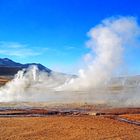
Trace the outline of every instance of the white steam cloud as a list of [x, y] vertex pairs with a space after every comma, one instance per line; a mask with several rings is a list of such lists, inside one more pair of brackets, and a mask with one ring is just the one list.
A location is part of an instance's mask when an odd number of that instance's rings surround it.
[[[88, 34], [90, 38], [91, 39], [87, 42], [87, 46], [91, 49], [91, 53], [86, 54], [85, 57], [86, 61], [90, 60], [90, 65], [85, 70], [81, 69], [79, 72], [80, 74], [79, 78], [71, 82], [71, 86], [76, 89], [87, 88], [85, 89], [92, 88], [96, 88], [99, 86], [105, 86], [106, 83], [118, 72], [120, 67], [123, 62], [123, 55], [124, 49], [126, 49], [127, 45], [134, 43], [135, 40], [138, 36], [140, 32], [140, 29], [137, 23], [135, 18], [131, 17], [120, 17], [116, 19], [112, 18], [104, 20], [103, 20], [101, 24], [91, 29]], [[95, 57], [92, 56], [95, 55]]]
[[[25, 72], [25, 70], [19, 71], [13, 80], [0, 89], [0, 101], [42, 101], [65, 102], [78, 102], [80, 101], [85, 102], [96, 103], [101, 102], [117, 104], [122, 102], [123, 100], [127, 101], [122, 105], [134, 105], [135, 102], [137, 106], [140, 105], [139, 100], [140, 102], [139, 91], [140, 79], [132, 85], [128, 78], [125, 82], [123, 78], [122, 80], [116, 79], [116, 84], [114, 81], [113, 78], [122, 66], [124, 52], [127, 46], [134, 45], [135, 41], [140, 35], [140, 28], [135, 18], [133, 17], [119, 17], [117, 18], [111, 18], [103, 20], [101, 24], [91, 29], [88, 33], [90, 39], [87, 43], [87, 45], [92, 51], [85, 55], [85, 59], [89, 65], [86, 69], [79, 70], [79, 74], [78, 78], [73, 78], [70, 76], [65, 75], [56, 73], [52, 73], [49, 77], [46, 72], [40, 72], [36, 67], [30, 68]], [[116, 88], [113, 87], [114, 82]]]

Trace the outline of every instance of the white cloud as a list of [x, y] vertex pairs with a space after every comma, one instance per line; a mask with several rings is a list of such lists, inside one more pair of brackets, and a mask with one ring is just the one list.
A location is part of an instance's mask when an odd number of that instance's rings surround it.
[[0, 41], [0, 54], [3, 55], [9, 56], [24, 57], [35, 56], [40, 55], [45, 51], [40, 49], [41, 48], [35, 47], [31, 47], [27, 44], [23, 44], [16, 42], [10, 42]]

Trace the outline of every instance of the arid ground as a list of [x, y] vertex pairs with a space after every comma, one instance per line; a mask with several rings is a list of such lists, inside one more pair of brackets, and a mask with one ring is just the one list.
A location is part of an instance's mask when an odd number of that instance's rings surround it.
[[118, 122], [118, 121], [106, 118], [94, 116], [95, 117], [87, 116], [73, 117], [67, 116], [55, 116], [51, 117], [30, 117], [5, 118], [0, 118], [0, 139], [3, 140], [27, 140], [31, 139], [44, 140], [95, 140], [101, 139], [116, 140], [139, 140], [140, 138], [140, 127], [122, 122]]
[[[30, 140], [28, 139], [36, 140], [106, 140], [104, 139], [111, 140], [140, 140], [140, 114], [136, 114], [140, 110], [136, 109], [132, 112], [133, 109], [119, 109], [115, 110], [116, 114], [113, 113], [113, 109], [108, 110], [99, 112], [86, 112], [82, 113], [73, 111], [50, 111], [39, 109], [35, 109], [31, 110], [3, 110], [0, 112], [1, 116], [0, 121], [0, 140]], [[126, 122], [118, 119], [119, 118], [123, 118], [131, 122]], [[121, 110], [119, 116], [119, 112], [116, 110]], [[133, 123], [133, 119], [137, 124]]]
[[5, 85], [10, 79], [11, 78], [4, 77], [0, 77], [0, 86]]

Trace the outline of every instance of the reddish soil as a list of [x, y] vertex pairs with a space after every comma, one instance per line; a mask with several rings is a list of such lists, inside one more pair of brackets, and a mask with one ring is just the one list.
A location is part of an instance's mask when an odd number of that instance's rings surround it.
[[4, 85], [9, 81], [11, 80], [9, 78], [1, 77], [0, 78], [0, 86]]
[[[108, 109], [99, 111], [95, 113], [92, 108], [89, 113], [89, 107], [87, 112], [75, 112], [72, 110], [67, 111], [61, 110], [62, 111], [54, 110], [37, 109], [25, 110], [20, 109], [6, 110], [1, 110], [0, 115], [4, 115], [0, 117], [0, 140], [30, 140], [28, 139], [37, 140], [101, 140], [105, 139], [110, 140], [140, 140], [140, 126], [132, 124], [126, 122], [122, 122], [114, 118], [123, 117], [130, 120], [140, 121], [140, 114], [135, 114], [140, 112], [140, 108], [134, 108]], [[36, 114], [37, 115], [47, 115], [43, 117], [31, 117]], [[99, 116], [92, 116], [97, 115]]]
[[125, 118], [129, 120], [140, 122], [140, 114], [125, 114], [123, 115], [119, 115], [123, 118]]
[[107, 118], [104, 118], [100, 116], [80, 116], [76, 117], [66, 116], [52, 116], [50, 117], [28, 117], [6, 118], [0, 118], [0, 139], [3, 140], [27, 140], [31, 139], [36, 140], [85, 140], [101, 140], [105, 139], [110, 140], [139, 140], [140, 138], [140, 127], [138, 126], [133, 125], [121, 122]]

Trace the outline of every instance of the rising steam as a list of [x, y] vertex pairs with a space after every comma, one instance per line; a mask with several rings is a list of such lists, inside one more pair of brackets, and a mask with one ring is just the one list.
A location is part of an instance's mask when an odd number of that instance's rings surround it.
[[127, 45], [134, 43], [135, 39], [139, 36], [140, 30], [135, 18], [131, 17], [121, 17], [116, 19], [112, 18], [104, 20], [103, 20], [101, 24], [91, 29], [88, 33], [90, 39], [87, 43], [87, 45], [91, 50], [91, 52], [84, 56], [87, 58], [85, 59], [90, 58], [90, 65], [84, 70], [82, 69], [79, 71], [80, 75], [77, 79], [72, 81], [71, 84], [72, 88], [78, 89], [85, 88], [87, 89], [92, 88], [96, 88], [99, 86], [105, 86], [110, 79], [111, 78], [119, 71], [120, 67], [123, 62], [123, 54], [125, 49], [127, 49]]
[[[45, 72], [41, 72], [35, 67], [30, 68], [26, 70], [19, 71], [13, 80], [0, 89], [0, 101], [42, 101], [67, 102], [80, 101], [94, 103], [101, 101], [104, 102], [116, 104], [120, 103], [125, 100], [126, 102], [122, 105], [134, 105], [135, 102], [139, 106], [140, 97], [138, 97], [139, 92], [139, 79], [136, 84], [128, 84], [129, 79], [125, 80], [118, 80], [117, 87], [113, 88], [113, 78], [118, 72], [122, 68], [123, 60], [124, 53], [127, 46], [134, 45], [135, 41], [140, 35], [140, 28], [135, 18], [133, 17], [120, 17], [116, 18], [111, 18], [103, 20], [102, 23], [91, 29], [88, 33], [90, 40], [86, 43], [88, 48], [92, 51], [85, 55], [85, 60], [89, 62], [87, 68], [80, 70], [78, 78], [72, 78], [72, 76], [65, 75], [63, 74], [53, 73], [49, 75]], [[133, 86], [133, 88], [129, 88]]]

